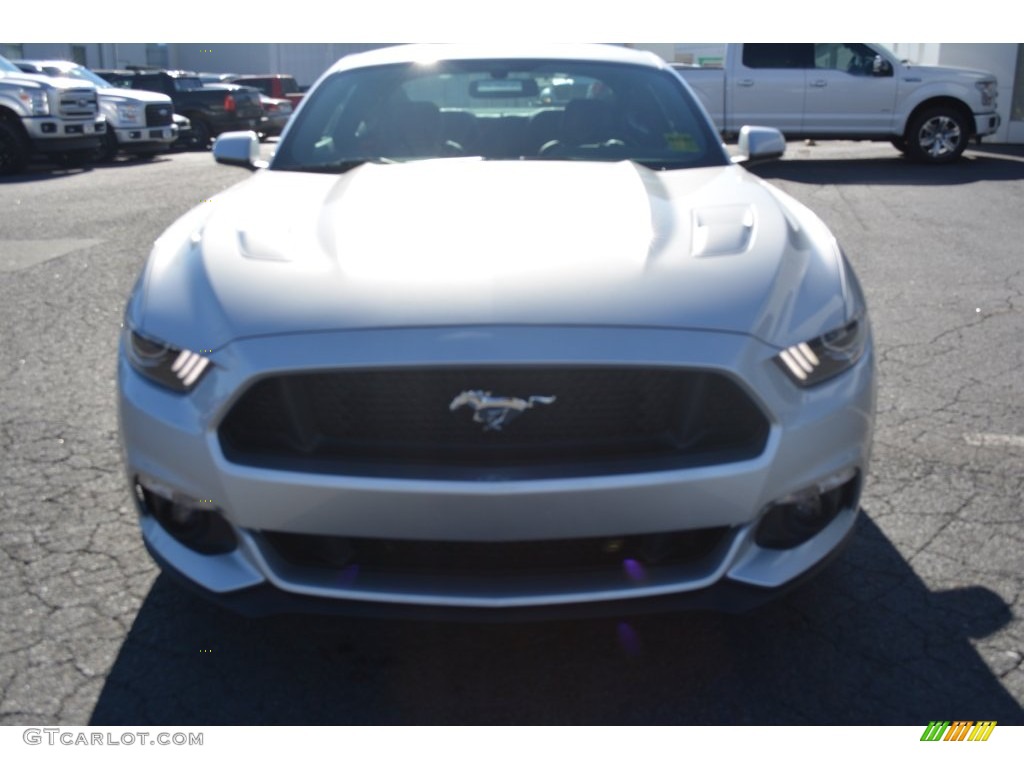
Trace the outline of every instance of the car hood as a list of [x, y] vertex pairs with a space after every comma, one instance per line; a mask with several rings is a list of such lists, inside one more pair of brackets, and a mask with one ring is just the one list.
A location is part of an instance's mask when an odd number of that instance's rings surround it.
[[630, 162], [504, 161], [458, 158], [391, 164], [367, 164], [341, 175], [264, 170], [184, 216], [158, 241], [147, 269], [140, 315], [147, 331], [175, 343], [210, 348], [244, 336], [341, 329], [500, 324], [637, 326], [696, 329], [751, 334], [778, 346], [803, 340], [844, 322], [847, 312], [841, 252], [824, 225], [804, 207], [737, 166], [656, 172]]
[[50, 76], [42, 74], [28, 73], [5, 73], [0, 73], [4, 81], [11, 84], [25, 84], [49, 86], [61, 89], [73, 89], [88, 88], [96, 90], [96, 86], [90, 81], [60, 76]]
[[116, 100], [132, 100], [147, 103], [163, 103], [170, 104], [171, 100], [168, 96], [157, 92], [133, 89], [113, 88], [97, 87], [97, 91], [100, 97], [105, 99], [108, 98]]
[[958, 80], [977, 81], [996, 80], [996, 76], [988, 71], [966, 68], [929, 65], [915, 65], [907, 65], [907, 74], [911, 77], [915, 76], [932, 81], [954, 81]]

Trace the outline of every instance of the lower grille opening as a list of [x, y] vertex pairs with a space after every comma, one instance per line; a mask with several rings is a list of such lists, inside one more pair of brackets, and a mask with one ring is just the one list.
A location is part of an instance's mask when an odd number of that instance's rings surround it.
[[[234, 463], [273, 469], [369, 476], [506, 480], [524, 478], [586, 476], [712, 465], [752, 459], [764, 451], [770, 422], [750, 397], [731, 378], [714, 372], [665, 368], [549, 367], [526, 366], [342, 371], [279, 375], [256, 381], [232, 407], [217, 431], [226, 457]], [[521, 403], [520, 410], [485, 409], [470, 396], [478, 392]]]
[[715, 551], [730, 530], [727, 526], [683, 532], [575, 539], [501, 542], [424, 541], [349, 537], [336, 537], [263, 531], [261, 537], [284, 561], [299, 567], [336, 570], [357, 568], [363, 573], [378, 572], [440, 575], [537, 573], [594, 571], [697, 564]]

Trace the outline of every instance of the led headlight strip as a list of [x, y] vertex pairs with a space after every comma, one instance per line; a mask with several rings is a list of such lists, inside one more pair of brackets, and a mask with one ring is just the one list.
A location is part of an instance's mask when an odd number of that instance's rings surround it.
[[135, 370], [153, 381], [176, 391], [185, 392], [192, 389], [209, 367], [211, 361], [203, 355], [187, 349], [177, 348], [146, 337], [130, 329], [126, 341], [128, 358]]
[[866, 321], [858, 318], [837, 329], [810, 340], [793, 345], [781, 351], [776, 357], [776, 361], [795, 383], [803, 387], [813, 386], [839, 374], [856, 364], [865, 350], [868, 334]]

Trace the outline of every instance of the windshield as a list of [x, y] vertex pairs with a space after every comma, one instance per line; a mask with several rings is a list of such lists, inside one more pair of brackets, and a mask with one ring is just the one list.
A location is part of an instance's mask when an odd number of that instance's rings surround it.
[[697, 105], [673, 73], [643, 66], [588, 61], [542, 60], [489, 60], [421, 63], [370, 67], [340, 72], [323, 81], [311, 94], [279, 147], [271, 167], [275, 169], [334, 172], [350, 169], [361, 161], [400, 161], [463, 156], [491, 159], [539, 159], [609, 161], [633, 160], [653, 168], [676, 168], [729, 163], [719, 139]]
[[7, 59], [0, 55], [0, 71], [12, 73], [16, 73], [20, 74], [22, 71]]
[[[71, 67], [62, 71], [54, 67], [50, 67], [44, 66], [44, 71], [55, 76], [62, 76], [79, 79], [86, 80], [97, 86], [105, 88], [109, 88], [113, 87], [110, 83], [94, 73], [90, 70], [80, 66]], [[55, 71], [50, 72], [51, 68]]]
[[195, 90], [204, 90], [204, 85], [198, 77], [181, 77], [174, 79], [174, 90], [180, 92]]

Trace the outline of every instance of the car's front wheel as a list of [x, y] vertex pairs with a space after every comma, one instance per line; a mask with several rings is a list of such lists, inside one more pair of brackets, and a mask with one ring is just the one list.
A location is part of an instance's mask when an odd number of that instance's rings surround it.
[[205, 150], [209, 148], [213, 138], [212, 132], [208, 124], [202, 119], [198, 117], [190, 117], [192, 124], [192, 129], [189, 148], [196, 150]]
[[18, 126], [0, 120], [0, 175], [14, 174], [23, 171], [28, 162], [30, 153], [29, 148]]
[[947, 163], [956, 160], [967, 147], [971, 132], [971, 119], [961, 110], [953, 106], [940, 106], [924, 110], [912, 119], [905, 136], [908, 153], [913, 159], [929, 163]]
[[119, 145], [116, 135], [112, 129], [108, 126], [107, 132], [103, 135], [101, 147], [98, 151], [98, 156], [101, 161], [112, 161], [118, 153]]

